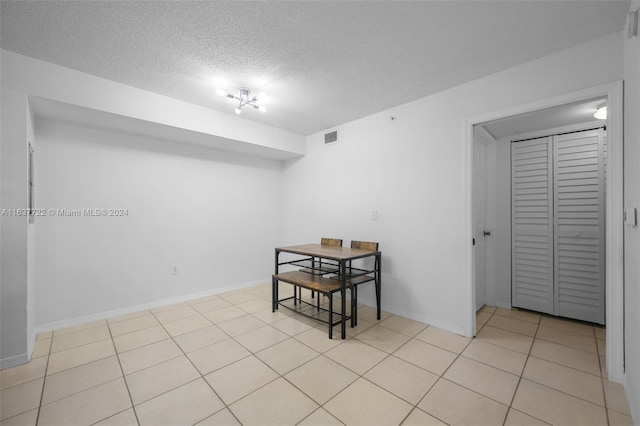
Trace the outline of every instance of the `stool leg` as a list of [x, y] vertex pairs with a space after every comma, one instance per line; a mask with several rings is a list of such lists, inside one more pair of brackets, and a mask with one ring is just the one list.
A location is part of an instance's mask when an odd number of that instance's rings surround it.
[[328, 297], [329, 297], [329, 319], [328, 324], [329, 322], [329, 339], [332, 339], [333, 323], [333, 298], [331, 292]]
[[351, 299], [351, 328], [353, 328], [356, 326], [355, 309], [356, 304], [355, 301], [356, 296], [355, 293], [355, 286], [350, 287]]
[[278, 294], [279, 292], [279, 284], [278, 280], [274, 277], [273, 279], [272, 277], [272, 312], [274, 312], [278, 310], [279, 298]]
[[352, 313], [354, 320], [354, 325], [357, 326], [357, 312], [358, 308], [357, 299], [357, 286], [353, 286], [353, 290], [355, 295], [353, 298], [353, 308]]

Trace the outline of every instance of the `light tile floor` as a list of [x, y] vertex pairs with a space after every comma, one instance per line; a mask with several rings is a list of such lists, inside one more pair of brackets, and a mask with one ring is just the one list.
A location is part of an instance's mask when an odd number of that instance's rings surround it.
[[[326, 327], [282, 308], [276, 313], [270, 311], [271, 284], [85, 324], [38, 336], [31, 363], [0, 371], [0, 425], [295, 425], [439, 425], [443, 424], [500, 425], [548, 424], [563, 425], [632, 425], [623, 387], [606, 379], [604, 351], [605, 328], [520, 311], [486, 307], [477, 313], [478, 336], [472, 340], [386, 312], [380, 322], [375, 319], [375, 309], [360, 307], [358, 328], [348, 330], [348, 339], [342, 341], [337, 326], [332, 340], [328, 340]], [[282, 291], [292, 291], [285, 285]]]

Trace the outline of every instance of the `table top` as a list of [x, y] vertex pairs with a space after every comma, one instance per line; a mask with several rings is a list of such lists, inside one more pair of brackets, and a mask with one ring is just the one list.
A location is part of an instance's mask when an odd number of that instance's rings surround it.
[[277, 251], [325, 258], [335, 260], [352, 260], [358, 258], [366, 257], [380, 254], [380, 252], [376, 251], [346, 247], [332, 246], [317, 244], [302, 244], [304, 245], [299, 245], [275, 248]]

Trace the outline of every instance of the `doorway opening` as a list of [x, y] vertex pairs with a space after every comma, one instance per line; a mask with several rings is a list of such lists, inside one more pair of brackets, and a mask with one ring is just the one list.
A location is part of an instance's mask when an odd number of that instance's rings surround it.
[[[545, 136], [551, 131], [570, 132], [600, 125], [604, 122], [593, 118], [593, 112], [603, 103], [607, 103], [609, 115], [605, 122], [607, 130], [607, 158], [608, 168], [605, 199], [606, 229], [604, 263], [606, 267], [605, 281], [607, 338], [607, 370], [611, 380], [621, 380], [623, 376], [623, 352], [624, 348], [623, 329], [622, 230], [622, 82], [617, 82], [511, 109], [474, 118], [467, 121], [469, 210], [469, 226], [473, 244], [468, 252], [469, 266], [469, 329], [476, 333], [475, 312], [484, 302], [498, 307], [511, 308], [511, 152], [510, 147], [511, 139], [523, 139]], [[581, 119], [576, 112], [581, 108], [584, 113]]]

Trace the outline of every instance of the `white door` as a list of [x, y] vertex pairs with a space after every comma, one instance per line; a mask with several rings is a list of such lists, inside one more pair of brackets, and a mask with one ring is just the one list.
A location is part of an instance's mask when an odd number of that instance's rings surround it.
[[550, 314], [554, 314], [553, 261], [553, 199], [552, 136], [511, 143], [512, 165], [511, 169], [512, 201], [512, 306]]
[[561, 316], [602, 324], [605, 322], [605, 248], [604, 241], [605, 233], [603, 129], [598, 129], [554, 136], [554, 161], [555, 189], [554, 193], [555, 227], [555, 314]]
[[476, 292], [475, 301], [476, 311], [483, 307], [486, 301], [486, 246], [485, 248], [486, 216], [487, 182], [487, 148], [485, 144], [476, 140], [474, 144], [473, 185], [474, 240], [475, 286]]
[[512, 157], [512, 306], [560, 316], [603, 324], [605, 319], [605, 270], [604, 230], [605, 226], [604, 191], [605, 175], [603, 129], [597, 129], [511, 143]]

